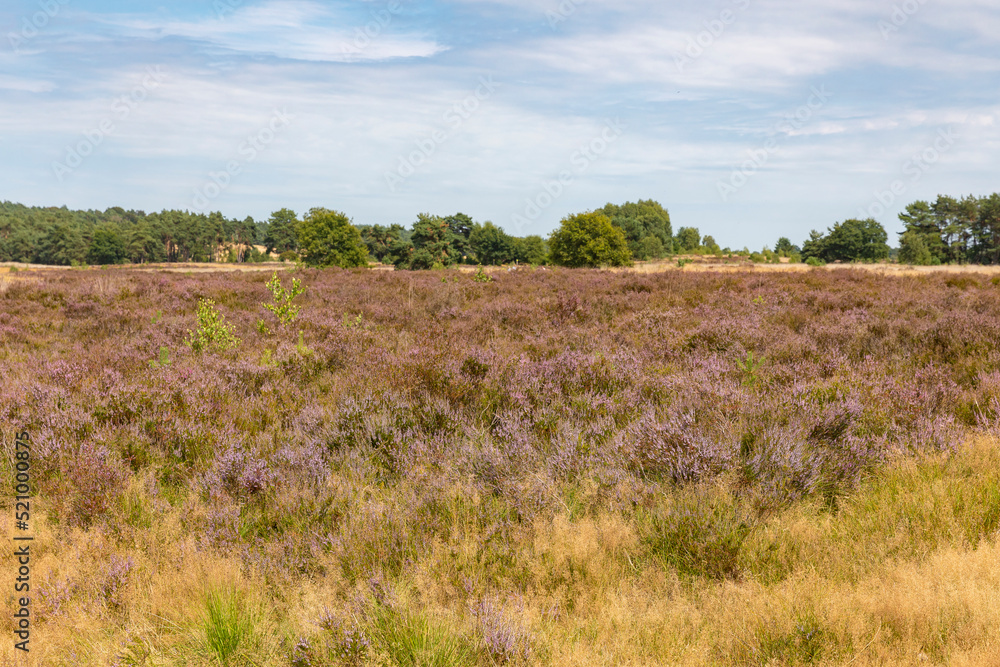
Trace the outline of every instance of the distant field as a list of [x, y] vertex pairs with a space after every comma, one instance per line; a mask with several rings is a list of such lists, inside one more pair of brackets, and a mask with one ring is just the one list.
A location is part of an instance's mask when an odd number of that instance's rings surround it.
[[9, 263], [0, 263], [0, 272], [9, 272], [13, 269], [29, 271], [43, 270], [47, 271], [56, 270], [89, 272], [96, 271], [114, 271], [118, 272], [127, 271], [157, 272], [162, 271], [177, 273], [191, 272], [196, 273], [227, 271], [256, 272], [288, 269], [295, 265], [274, 262], [257, 264], [251, 263], [175, 263], [130, 265], [74, 267], [63, 266], [59, 267], [31, 264]]
[[[881, 267], [676, 267], [676, 261], [622, 271], [492, 270], [490, 283], [467, 271], [282, 271], [283, 284], [303, 283], [297, 319], [277, 306], [265, 284], [276, 265], [0, 270], [0, 429], [5, 479], [15, 478], [17, 432], [30, 433], [33, 493], [29, 531], [15, 527], [13, 494], [3, 494], [3, 525], [9, 536], [32, 534], [32, 651], [26, 660], [13, 650], [14, 617], [0, 619], [0, 664], [43, 666], [246, 665], [297, 667], [328, 665], [1000, 665], [1000, 290], [994, 269]], [[7, 609], [15, 609], [16, 561], [0, 562]], [[264, 303], [287, 315], [286, 327]]]
[[[106, 267], [64, 267], [11, 263], [0, 263], [0, 274], [16, 269], [21, 271], [56, 270], [99, 271], [132, 271], [181, 273], [252, 272], [286, 271], [295, 268], [293, 263], [268, 262], [259, 264], [207, 263], [186, 263], [129, 265]], [[804, 264], [754, 264], [746, 260], [718, 260], [697, 255], [676, 257], [670, 260], [643, 262], [636, 262], [633, 267], [622, 269], [607, 269], [614, 272], [658, 273], [672, 271], [710, 271], [807, 272], [815, 269]], [[975, 273], [1000, 275], [1000, 266], [979, 265], [912, 266], [896, 264], [830, 264], [814, 270], [836, 271], [850, 268], [892, 275], [917, 275], [939, 273]], [[487, 273], [510, 272], [514, 270], [533, 270], [530, 266], [483, 267]], [[478, 267], [460, 264], [452, 269], [466, 273], [475, 272]], [[392, 265], [371, 264], [371, 270], [392, 271]], [[678, 258], [691, 262], [682, 268], [678, 266]]]
[[[815, 270], [834, 271], [848, 269], [856, 269], [891, 275], [917, 275], [939, 273], [965, 273], [1000, 274], [1000, 266], [967, 265], [914, 266], [895, 264], [830, 264], [822, 267], [816, 267]], [[688, 271], [740, 271], [744, 270], [782, 272], [807, 272], [815, 269], [805, 264], [753, 264], [748, 261], [736, 262], [719, 262], [699, 256], [692, 256], [684, 258], [692, 262], [682, 269]], [[676, 259], [669, 262], [639, 262], [630, 270], [641, 273], [653, 273], [672, 270], [679, 270]]]

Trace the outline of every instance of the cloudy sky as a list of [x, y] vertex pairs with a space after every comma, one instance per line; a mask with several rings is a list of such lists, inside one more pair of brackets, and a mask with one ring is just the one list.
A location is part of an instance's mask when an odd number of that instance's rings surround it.
[[350, 2], [297, 0], [8, 0], [0, 8], [0, 198], [32, 205], [108, 208], [219, 210], [230, 217], [266, 218], [274, 209], [322, 206], [344, 211], [358, 223], [411, 223], [419, 212], [464, 212], [518, 234], [547, 234], [568, 214], [624, 201], [655, 198], [669, 209], [675, 226], [695, 226], [725, 246], [758, 248], [784, 235], [797, 242], [841, 219], [872, 215], [896, 232], [896, 215], [907, 203], [939, 194], [986, 194], [1000, 189], [1000, 8], [996, 0], [675, 0], [355, 0]]

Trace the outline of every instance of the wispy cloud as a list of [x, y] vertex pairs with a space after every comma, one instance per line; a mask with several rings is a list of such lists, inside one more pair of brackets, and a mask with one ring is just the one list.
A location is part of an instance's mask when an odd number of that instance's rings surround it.
[[[798, 238], [854, 214], [872, 198], [872, 183], [888, 179], [941, 128], [953, 126], [962, 138], [907, 195], [993, 192], [1000, 165], [1000, 30], [1000, 11], [991, 0], [927, 1], [885, 40], [878, 23], [892, 15], [895, 0], [722, 0], [707, 5], [697, 1], [585, 0], [554, 25], [548, 16], [563, 0], [241, 1], [222, 14], [209, 2], [150, 3], [72, 2], [18, 54], [0, 49], [0, 199], [78, 206], [188, 207], [197, 188], [279, 109], [296, 118], [212, 203], [228, 215], [264, 217], [277, 208], [323, 205], [343, 209], [359, 222], [411, 222], [418, 211], [464, 212], [504, 225], [565, 168], [570, 157], [616, 118], [629, 128], [523, 232], [547, 233], [568, 213], [613, 202], [655, 197], [669, 208], [676, 225], [696, 226], [728, 245], [757, 247], [782, 235]], [[480, 110], [448, 134], [423, 166], [394, 192], [386, 191], [385, 172], [444, 124], [443, 114], [473, 92], [484, 75], [502, 85]], [[721, 203], [715, 186], [776, 131], [781, 146], [731, 201]], [[52, 164], [109, 116], [116, 128], [63, 184], [52, 178]], [[141, 85], [146, 67], [162, 67], [166, 78], [125, 119], [117, 118], [114, 105]], [[813, 86], [826, 86], [833, 96], [803, 124], [775, 129], [803, 103]], [[12, 0], [0, 13], [9, 28], [38, 10], [33, 0]], [[702, 45], [698, 55], [679, 65], [678, 58], [693, 43]], [[882, 222], [893, 228], [897, 211], [887, 211]]]
[[15, 91], [21, 91], [35, 93], [43, 93], [52, 91], [55, 86], [51, 82], [0, 74], [0, 89]]
[[[246, 54], [308, 61], [339, 62], [375, 61], [402, 58], [426, 58], [445, 50], [445, 46], [423, 36], [398, 32], [393, 24], [398, 12], [382, 7], [372, 11], [357, 25], [348, 14], [314, 2], [271, 0], [261, 5], [241, 7], [194, 21], [158, 20], [132, 15], [115, 15], [100, 17], [100, 21], [120, 31], [120, 35], [150, 39], [177, 37], [223, 50]], [[401, 6], [396, 1], [391, 7]]]

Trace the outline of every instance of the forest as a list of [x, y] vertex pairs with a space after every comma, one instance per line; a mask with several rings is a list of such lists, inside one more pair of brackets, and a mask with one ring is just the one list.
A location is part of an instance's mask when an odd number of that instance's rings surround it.
[[[574, 236], [570, 243], [618, 247], [615, 252], [586, 259], [580, 266], [618, 265], [685, 254], [742, 255], [755, 262], [777, 262], [781, 258], [818, 264], [829, 262], [875, 262], [895, 259], [904, 264], [1000, 264], [1000, 193], [960, 198], [940, 194], [935, 202], [915, 201], [898, 216], [904, 227], [896, 248], [890, 247], [886, 229], [874, 219], [838, 221], [824, 233], [813, 230], [800, 247], [784, 237], [758, 251], [722, 249], [715, 239], [690, 226], [673, 230], [668, 210], [653, 199], [614, 205], [564, 218], [562, 227], [547, 238], [537, 235], [515, 237], [490, 221], [478, 222], [462, 212], [443, 217], [422, 212], [412, 224], [358, 224], [341, 213], [336, 214], [361, 235], [345, 241], [358, 244], [359, 252], [367, 251], [367, 260], [410, 270], [441, 268], [456, 265], [552, 264], [574, 265], [566, 253], [550, 249], [551, 241]], [[302, 231], [326, 209], [316, 208], [301, 216], [286, 208], [273, 212], [268, 220], [226, 218], [221, 212], [204, 214], [173, 210], [151, 213], [113, 207], [103, 211], [33, 207], [3, 201], [0, 205], [0, 261], [66, 266], [190, 262], [257, 262], [271, 260], [274, 254], [289, 262], [303, 259]], [[595, 215], [587, 227], [568, 236], [567, 221]]]

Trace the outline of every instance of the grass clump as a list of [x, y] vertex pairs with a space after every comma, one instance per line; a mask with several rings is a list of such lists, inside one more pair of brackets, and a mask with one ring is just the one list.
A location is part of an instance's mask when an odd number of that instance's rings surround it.
[[397, 610], [385, 605], [378, 605], [371, 615], [369, 632], [375, 647], [387, 656], [391, 665], [402, 667], [462, 667], [476, 664], [478, 660], [475, 644], [468, 638], [449, 627], [429, 619], [426, 614]]
[[225, 667], [247, 666], [260, 664], [264, 647], [261, 626], [263, 620], [259, 611], [254, 607], [243, 593], [234, 587], [212, 588], [205, 597], [205, 614], [202, 626], [201, 648], [203, 653], [215, 664]]
[[830, 664], [831, 660], [851, 652], [850, 641], [825, 628], [813, 612], [798, 612], [790, 619], [758, 619], [750, 623], [745, 635], [735, 646], [718, 647], [720, 663], [733, 665], [799, 665]]
[[753, 529], [753, 520], [728, 498], [712, 492], [699, 492], [679, 496], [671, 506], [653, 511], [648, 518], [645, 541], [655, 558], [682, 577], [698, 577], [715, 580], [739, 578], [739, 558], [741, 549]]

